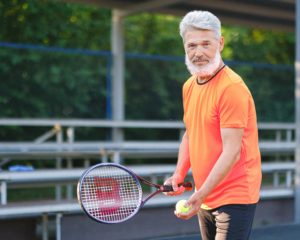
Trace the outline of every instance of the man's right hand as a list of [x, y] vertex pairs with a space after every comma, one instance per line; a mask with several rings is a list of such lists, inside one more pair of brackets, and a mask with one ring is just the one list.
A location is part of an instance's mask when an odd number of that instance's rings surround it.
[[183, 186], [179, 187], [178, 188], [178, 184], [183, 182], [184, 179], [181, 177], [174, 175], [173, 176], [167, 179], [164, 183], [164, 185], [172, 185], [174, 191], [172, 192], [164, 192], [165, 195], [170, 196], [176, 196], [182, 194], [185, 190], [185, 188]]

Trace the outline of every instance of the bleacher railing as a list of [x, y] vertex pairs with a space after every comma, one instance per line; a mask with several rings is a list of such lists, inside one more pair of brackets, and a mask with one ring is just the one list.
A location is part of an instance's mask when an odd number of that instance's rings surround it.
[[[77, 214], [82, 212], [76, 198], [76, 184], [84, 170], [95, 162], [105, 162], [109, 161], [123, 163], [126, 158], [133, 159], [130, 168], [139, 175], [154, 182], [160, 183], [170, 176], [174, 170], [180, 140], [185, 129], [183, 123], [178, 121], [125, 121], [91, 120], [74, 119], [70, 120], [56, 119], [0, 119], [0, 128], [12, 126], [48, 129], [33, 139], [25, 141], [0, 141], [0, 167], [5, 166], [3, 170], [0, 169], [0, 219], [32, 217], [41, 217], [43, 228], [43, 239], [47, 239], [48, 234], [49, 216], [55, 215], [56, 236], [61, 236], [61, 219], [64, 214]], [[294, 161], [295, 141], [295, 123], [259, 123], [260, 142], [259, 142], [263, 160], [262, 168], [263, 176], [263, 182], [260, 193], [261, 199], [265, 200], [293, 198], [295, 194], [295, 165]], [[178, 130], [178, 138], [170, 140], [129, 140], [125, 138], [120, 141], [114, 141], [109, 139], [99, 140], [88, 139], [82, 140], [77, 139], [76, 132], [78, 128], [104, 128], [112, 131], [116, 129], [122, 133], [128, 129], [157, 129], [164, 131], [169, 129]], [[32, 200], [25, 202], [18, 202], [10, 201], [8, 193], [11, 189], [27, 188], [34, 189], [43, 186], [55, 188], [55, 198], [42, 201]], [[48, 169], [36, 169], [29, 171], [9, 171], [5, 169], [12, 162], [27, 160], [36, 161], [50, 159], [54, 160], [56, 168]], [[159, 195], [147, 203], [145, 207], [168, 206], [173, 205], [184, 196], [170, 197]], [[152, 158], [167, 159], [173, 158], [172, 164], [153, 164]], [[83, 164], [79, 167], [72, 164], [79, 159], [83, 160]], [[143, 164], [137, 164], [134, 159], [144, 159]], [[61, 163], [66, 160], [66, 164]]]
[[[144, 164], [149, 164], [152, 158], [174, 158], [173, 164], [175, 164], [181, 136], [185, 129], [183, 123], [179, 121], [127, 121], [94, 120], [72, 119], [68, 120], [60, 119], [0, 119], [0, 127], [17, 126], [22, 127], [22, 126], [50, 128], [42, 134], [31, 141], [14, 142], [0, 142], [0, 159], [2, 159], [1, 165], [8, 165], [10, 161], [14, 160], [35, 159], [39, 160], [46, 159], [54, 159], [56, 163], [56, 168], [63, 170], [62, 161], [67, 160], [66, 168], [70, 170], [74, 170], [73, 159], [82, 159], [83, 163], [81, 167], [83, 169], [91, 165], [91, 159], [96, 159], [97, 162], [105, 162], [109, 161], [122, 163], [123, 160], [127, 158], [136, 159], [134, 158], [145, 159]], [[289, 197], [293, 195], [294, 177], [294, 172], [295, 166], [293, 160], [295, 145], [295, 124], [291, 123], [259, 123], [260, 141], [260, 147], [263, 159], [263, 172], [265, 176], [264, 189], [268, 189], [268, 193], [262, 193], [266, 197]], [[75, 130], [79, 128], [106, 128], [111, 130], [116, 129], [122, 132], [126, 129], [159, 129], [163, 131], [170, 129], [178, 130], [178, 140], [142, 140], [128, 140], [124, 139], [120, 142], [115, 142], [111, 140], [77, 140]], [[14, 182], [13, 177], [7, 182], [3, 176], [1, 187], [2, 197], [1, 203], [6, 204], [6, 191], [7, 183]], [[30, 174], [25, 174], [23, 179], [19, 180], [19, 184], [30, 180]], [[78, 170], [75, 175], [70, 174], [72, 181], [79, 177]], [[61, 172], [62, 176], [58, 175], [57, 179], [65, 180], [65, 173]], [[59, 187], [57, 190], [57, 199], [61, 199], [61, 191]], [[72, 196], [72, 190], [70, 186], [67, 196]], [[168, 174], [163, 174], [165, 177], [172, 172], [169, 170]], [[35, 172], [38, 174], [38, 168]], [[23, 176], [20, 172], [19, 176]]]
[[[8, 158], [15, 159], [54, 156], [70, 157], [86, 155], [87, 156], [101, 156], [103, 162], [110, 160], [117, 162], [121, 161], [120, 154], [132, 157], [136, 155], [142, 155], [151, 158], [160, 153], [160, 157], [167, 156], [176, 156], [180, 139], [184, 130], [184, 126], [182, 122], [176, 121], [127, 121], [95, 120], [90, 120], [74, 119], [70, 120], [54, 119], [0, 119], [0, 126], [11, 126], [50, 127], [47, 131], [31, 141], [11, 142], [6, 142], [2, 141], [0, 147], [0, 156], [7, 161]], [[83, 141], [77, 140], [75, 128], [105, 128], [122, 132], [126, 129], [160, 129], [163, 131], [169, 129], [178, 129], [178, 140], [154, 140], [150, 141], [146, 140], [130, 140], [114, 141], [105, 139], [100, 141], [91, 140], [87, 139]], [[295, 124], [291, 123], [258, 123], [260, 135], [260, 148], [263, 155], [269, 155], [276, 154], [276, 160], [283, 160], [278, 158], [283, 155], [293, 155], [295, 147]]]

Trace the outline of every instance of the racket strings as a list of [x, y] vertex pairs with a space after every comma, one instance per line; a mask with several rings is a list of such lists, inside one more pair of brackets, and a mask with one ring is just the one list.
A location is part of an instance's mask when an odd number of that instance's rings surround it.
[[133, 215], [140, 207], [142, 196], [142, 191], [140, 185], [135, 178], [131, 174], [124, 170], [115, 166], [102, 166], [92, 170], [86, 175], [81, 184], [81, 201], [84, 208], [91, 216], [100, 221], [109, 222], [121, 222]]

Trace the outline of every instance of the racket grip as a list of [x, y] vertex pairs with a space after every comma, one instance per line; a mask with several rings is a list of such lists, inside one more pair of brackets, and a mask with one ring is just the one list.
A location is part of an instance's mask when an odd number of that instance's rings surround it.
[[193, 186], [191, 182], [183, 182], [185, 183], [181, 183], [178, 185], [179, 187], [182, 186], [184, 187], [186, 191], [192, 191], [193, 190]]
[[[185, 182], [178, 184], [178, 187], [182, 186], [184, 187], [186, 191], [191, 191], [193, 188], [193, 186], [191, 182]], [[174, 191], [172, 185], [163, 185], [163, 192], [170, 192]]]

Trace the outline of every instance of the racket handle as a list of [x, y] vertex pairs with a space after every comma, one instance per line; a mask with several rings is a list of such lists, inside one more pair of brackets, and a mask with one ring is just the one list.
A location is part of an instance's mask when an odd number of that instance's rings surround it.
[[[193, 188], [193, 186], [191, 182], [185, 182], [178, 184], [178, 187], [182, 186], [184, 187], [186, 191], [191, 191]], [[163, 185], [162, 187], [162, 191], [165, 192], [170, 192], [174, 191], [172, 185]]]

